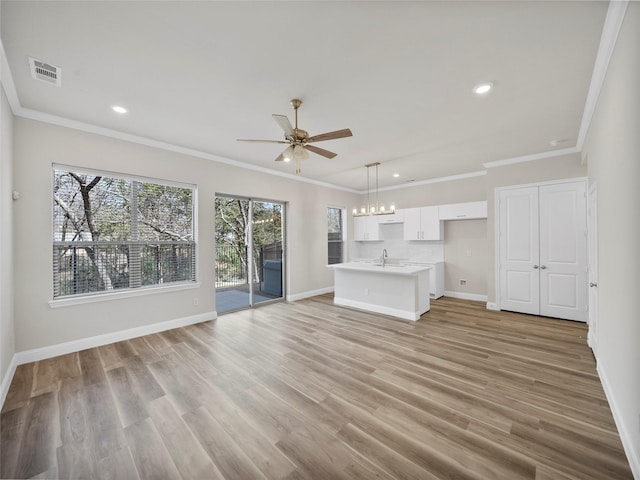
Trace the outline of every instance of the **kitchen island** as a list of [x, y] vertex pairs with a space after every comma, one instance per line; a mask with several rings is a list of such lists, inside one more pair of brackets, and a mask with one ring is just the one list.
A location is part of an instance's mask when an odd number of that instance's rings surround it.
[[378, 264], [353, 262], [331, 265], [327, 266], [334, 271], [335, 288], [334, 293], [334, 304], [385, 314], [409, 320], [417, 320], [430, 309], [429, 296], [429, 270], [433, 267], [396, 264]]

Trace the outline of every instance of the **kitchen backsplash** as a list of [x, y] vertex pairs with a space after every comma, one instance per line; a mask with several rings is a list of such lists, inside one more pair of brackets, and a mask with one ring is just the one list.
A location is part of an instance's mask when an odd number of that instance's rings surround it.
[[397, 258], [420, 262], [435, 262], [444, 261], [444, 241], [407, 241], [403, 239], [403, 224], [399, 223], [397, 224], [380, 224], [380, 237], [383, 241], [369, 242], [361, 242], [351, 241], [349, 245], [349, 255], [350, 259], [375, 259], [380, 258], [383, 249], [386, 249], [389, 258]]

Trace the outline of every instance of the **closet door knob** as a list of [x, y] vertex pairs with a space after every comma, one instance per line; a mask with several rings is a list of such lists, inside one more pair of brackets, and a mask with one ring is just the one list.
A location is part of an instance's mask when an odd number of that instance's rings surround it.
[[538, 269], [540, 267], [538, 265], [534, 265], [533, 267], [534, 269]]
[[548, 268], [544, 265], [540, 266], [540, 269], [544, 269]]
[[596, 287], [598, 286], [597, 283], [593, 282], [592, 282], [588, 285], [591, 287]]

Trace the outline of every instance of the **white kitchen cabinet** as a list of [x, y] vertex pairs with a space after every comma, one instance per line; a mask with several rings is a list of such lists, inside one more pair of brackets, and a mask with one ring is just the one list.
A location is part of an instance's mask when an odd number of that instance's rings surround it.
[[435, 262], [437, 263], [428, 264], [433, 267], [429, 272], [430, 297], [434, 299], [441, 298], [444, 294], [444, 262]]
[[476, 202], [470, 202], [451, 204], [441, 205], [438, 207], [440, 220], [451, 220], [474, 219], [480, 219], [487, 218], [487, 201], [478, 201]]
[[404, 223], [404, 217], [403, 210], [397, 210], [395, 213], [382, 215], [377, 216], [379, 224], [385, 224]]
[[374, 216], [362, 216], [360, 217], [354, 217], [354, 241], [380, 241], [378, 217]]
[[433, 240], [437, 241], [442, 239], [442, 231], [438, 208], [437, 206], [430, 206], [428, 207], [411, 208], [402, 210], [404, 217], [404, 240]]
[[425, 266], [433, 267], [429, 271], [429, 295], [431, 299], [438, 299], [444, 295], [444, 262], [402, 262], [406, 265]]

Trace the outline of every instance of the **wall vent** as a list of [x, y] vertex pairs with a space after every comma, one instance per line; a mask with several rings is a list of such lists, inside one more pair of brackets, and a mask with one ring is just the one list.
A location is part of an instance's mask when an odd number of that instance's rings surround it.
[[61, 68], [44, 62], [35, 58], [29, 57], [29, 62], [32, 78], [51, 84], [58, 86], [61, 86]]

